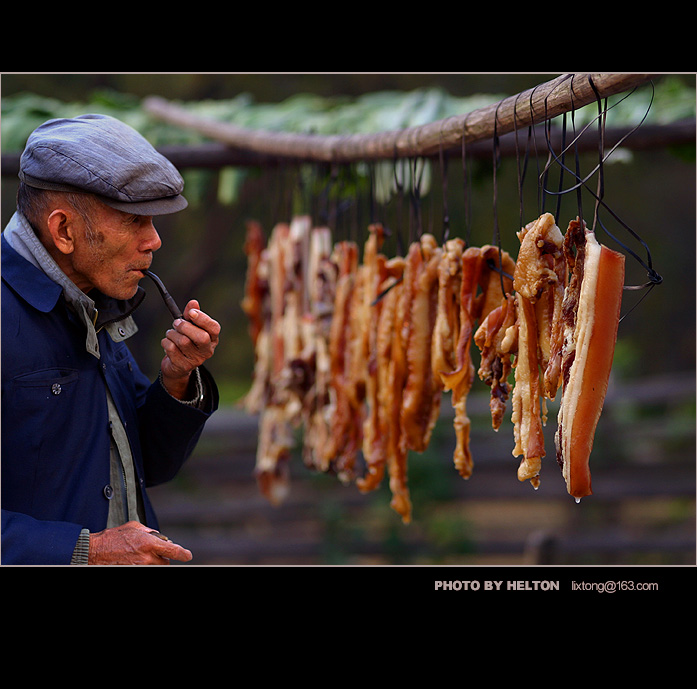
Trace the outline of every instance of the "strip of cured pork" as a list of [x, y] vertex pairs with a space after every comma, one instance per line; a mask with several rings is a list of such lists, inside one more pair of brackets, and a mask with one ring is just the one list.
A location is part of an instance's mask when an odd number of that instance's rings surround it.
[[455, 416], [453, 424], [456, 438], [456, 444], [453, 460], [456, 469], [462, 478], [470, 478], [473, 466], [469, 441], [471, 423], [466, 408], [467, 399], [474, 377], [475, 371], [471, 356], [471, 344], [476, 318], [475, 303], [481, 270], [482, 261], [481, 250], [472, 246], [462, 253], [462, 269], [460, 287], [459, 314], [459, 330], [455, 353], [455, 368], [440, 373], [446, 391], [451, 391]]
[[592, 493], [589, 461], [597, 425], [606, 395], [617, 335], [624, 282], [624, 256], [599, 243], [593, 231], [585, 227], [578, 218], [569, 224], [565, 238], [565, 251], [572, 273], [563, 306], [563, 343], [561, 353], [562, 396], [555, 439], [557, 457], [569, 494], [578, 500]]
[[517, 473], [520, 481], [530, 480], [535, 488], [539, 487], [541, 462], [545, 454], [543, 426], [546, 422], [546, 397], [554, 398], [558, 384], [558, 373], [548, 375], [543, 383], [542, 376], [552, 360], [552, 367], [557, 370], [559, 349], [561, 345], [559, 324], [562, 302], [567, 282], [563, 247], [564, 239], [551, 213], [544, 213], [536, 220], [526, 225], [518, 234], [521, 245], [516, 263], [513, 284], [515, 291], [518, 330], [517, 339], [517, 355], [515, 361], [515, 384], [512, 403], [515, 445], [513, 451], [514, 456], [523, 456]]
[[541, 412], [539, 361], [537, 351], [537, 327], [533, 304], [519, 293], [516, 296], [517, 326], [517, 353], [514, 366], [515, 372], [515, 383], [512, 399], [512, 413], [511, 418], [514, 425], [514, 435], [515, 445], [513, 451], [514, 456], [523, 456], [518, 469], [518, 477], [520, 481], [530, 480], [535, 488], [539, 487], [539, 477], [542, 459], [545, 455], [543, 428]]
[[382, 480], [386, 463], [386, 438], [380, 392], [386, 384], [384, 377], [387, 366], [386, 345], [389, 346], [393, 326], [393, 319], [385, 333], [385, 320], [382, 316], [385, 304], [384, 300], [379, 298], [390, 278], [385, 257], [379, 252], [384, 240], [384, 231], [381, 225], [375, 224], [369, 227], [369, 236], [365, 244], [363, 261], [367, 268], [363, 304], [366, 326], [363, 342], [365, 348], [366, 372], [366, 415], [363, 426], [363, 444], [362, 449], [366, 468], [363, 476], [359, 477], [356, 482], [360, 491], [365, 492], [376, 489]]
[[483, 290], [477, 310], [480, 325], [474, 335], [474, 341], [481, 353], [480, 367], [477, 372], [480, 379], [490, 387], [490, 408], [493, 430], [499, 430], [507, 402], [512, 387], [508, 382], [512, 367], [512, 356], [517, 343], [515, 328], [516, 313], [515, 302], [511, 294], [513, 290], [513, 279], [516, 263], [508, 253], [496, 247], [488, 245], [481, 248], [483, 261], [481, 285]]
[[458, 342], [460, 335], [460, 297], [462, 286], [462, 259], [465, 248], [465, 241], [459, 238], [449, 239], [445, 244], [442, 259], [439, 266], [438, 304], [436, 322], [433, 335], [432, 358], [432, 365], [434, 373], [440, 377], [447, 372], [454, 371], [457, 367], [456, 355]]
[[493, 430], [498, 431], [502, 422], [512, 387], [509, 381], [512, 369], [513, 356], [517, 348], [516, 305], [515, 297], [507, 292], [500, 305], [487, 315], [475, 333], [474, 340], [481, 353], [481, 361], [477, 376], [491, 388], [489, 403]]
[[257, 369], [259, 387], [255, 391], [260, 399], [247, 399], [247, 405], [261, 404], [259, 424], [259, 439], [254, 472], [260, 492], [273, 504], [280, 504], [289, 493], [289, 463], [292, 440], [292, 412], [289, 412], [287, 391], [277, 391], [274, 382], [285, 369], [286, 341], [283, 335], [283, 322], [285, 317], [286, 301], [285, 279], [287, 266], [287, 242], [290, 235], [289, 224], [279, 223], [273, 228], [264, 257], [264, 270], [268, 278], [268, 313], [264, 332], [259, 335], [257, 342]]
[[401, 320], [402, 336], [406, 352], [407, 377], [402, 401], [402, 441], [404, 449], [422, 452], [427, 448], [433, 428], [438, 418], [443, 383], [432, 372], [432, 339], [437, 315], [438, 295], [438, 270], [442, 254], [442, 250], [432, 235], [424, 234], [419, 241], [411, 244], [406, 259]]
[[[354, 477], [355, 461], [362, 442], [363, 404], [365, 393], [365, 373], [358, 365], [364, 353], [358, 345], [357, 337], [363, 322], [357, 310], [361, 308], [363, 271], [359, 270], [358, 247], [354, 242], [345, 241], [336, 244], [334, 251], [339, 269], [329, 341], [331, 410], [333, 421], [332, 432], [324, 449], [324, 460], [331, 470], [335, 472], [342, 481], [349, 481]], [[352, 320], [359, 315], [359, 321]]]
[[243, 401], [243, 406], [249, 413], [256, 414], [261, 413], [266, 402], [270, 380], [272, 352], [270, 334], [271, 327], [269, 267], [269, 253], [261, 225], [254, 221], [247, 224], [244, 248], [247, 258], [247, 270], [245, 284], [245, 292], [240, 306], [248, 319], [249, 334], [254, 348], [254, 368], [251, 387]]
[[331, 436], [333, 420], [329, 412], [330, 400], [331, 368], [329, 350], [329, 340], [334, 308], [338, 267], [332, 257], [333, 247], [331, 233], [326, 226], [312, 229], [309, 252], [307, 284], [309, 303], [308, 310], [303, 316], [305, 343], [301, 360], [307, 375], [307, 391], [303, 403], [304, 434], [303, 439], [303, 463], [307, 468], [325, 472], [328, 467], [323, 451]]
[[406, 261], [401, 259], [392, 267], [402, 275], [393, 285], [384, 298], [380, 328], [380, 344], [381, 360], [388, 365], [381, 375], [380, 399], [383, 427], [386, 431], [387, 457], [387, 464], [389, 476], [389, 487], [392, 495], [390, 507], [401, 516], [404, 523], [411, 522], [412, 506], [407, 476], [407, 466], [408, 452], [402, 441], [402, 411], [403, 396], [407, 378], [406, 344], [401, 326], [405, 313], [406, 302], [404, 297], [405, 287], [404, 275]]
[[261, 225], [258, 221], [249, 221], [246, 226], [246, 236], [244, 246], [244, 251], [247, 257], [247, 271], [245, 283], [245, 292], [241, 304], [242, 309], [249, 319], [249, 329], [251, 341], [254, 346], [264, 326], [263, 302], [268, 291], [268, 276], [264, 274], [261, 268], [266, 242]]
[[[464, 478], [469, 478], [474, 467], [469, 443], [471, 422], [467, 412], [467, 401], [476, 373], [471, 353], [471, 345], [477, 324], [488, 316], [503, 299], [502, 284], [505, 291], [511, 290], [511, 280], [503, 274], [513, 270], [513, 263], [506, 252], [500, 252], [497, 247], [487, 245], [483, 247], [469, 247], [461, 251], [458, 303], [458, 332], [453, 351], [447, 356], [440, 352], [434, 366], [439, 366], [439, 373], [445, 390], [451, 392], [455, 416], [453, 424], [457, 440], [453, 460], [458, 473]], [[439, 335], [438, 345], [441, 349], [451, 335], [448, 329], [455, 320], [452, 311], [452, 300], [441, 294], [442, 315], [439, 327], [445, 328], [446, 336]], [[447, 252], [448, 265], [442, 267], [443, 285], [451, 294], [454, 282], [446, 273], [454, 273], [452, 256]], [[455, 251], [455, 245], [451, 245], [450, 254]], [[446, 369], [440, 368], [444, 364], [448, 365]]]

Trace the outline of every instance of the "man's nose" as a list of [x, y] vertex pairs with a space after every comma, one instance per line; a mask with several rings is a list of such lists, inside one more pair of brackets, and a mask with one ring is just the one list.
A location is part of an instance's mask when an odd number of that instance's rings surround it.
[[144, 230], [144, 237], [141, 246], [142, 250], [152, 252], [156, 251], [160, 248], [162, 243], [159, 235], [151, 219]]

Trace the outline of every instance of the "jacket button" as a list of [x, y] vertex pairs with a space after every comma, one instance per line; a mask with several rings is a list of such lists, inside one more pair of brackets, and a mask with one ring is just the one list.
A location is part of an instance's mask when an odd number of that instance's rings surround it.
[[113, 489], [111, 485], [108, 484], [104, 487], [103, 491], [105, 496], [108, 500], [112, 499], [113, 495]]
[[61, 393], [62, 389], [60, 384], [56, 383], [55, 382], [52, 386], [51, 390], [54, 395], [58, 395]]

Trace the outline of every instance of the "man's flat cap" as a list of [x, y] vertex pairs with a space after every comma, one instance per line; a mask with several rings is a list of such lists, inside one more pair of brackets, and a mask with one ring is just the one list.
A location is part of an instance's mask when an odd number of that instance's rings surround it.
[[56, 191], [83, 192], [95, 194], [106, 204], [119, 210], [140, 215], [161, 215], [182, 210], [188, 205], [182, 194], [184, 182], [174, 165], [162, 155], [136, 130], [117, 119], [105, 115], [87, 114], [72, 118], [50, 120], [39, 126], [29, 137], [20, 161], [19, 177], [26, 185]]

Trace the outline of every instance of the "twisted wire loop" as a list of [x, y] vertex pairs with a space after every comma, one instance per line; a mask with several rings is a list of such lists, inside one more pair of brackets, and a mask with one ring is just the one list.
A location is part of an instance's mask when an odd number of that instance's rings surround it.
[[498, 248], [498, 265], [494, 264], [492, 260], [488, 261], [489, 267], [499, 273], [501, 291], [504, 296], [506, 292], [504, 282], [504, 273], [502, 263], [502, 250], [500, 230], [499, 226], [497, 209], [498, 203], [497, 177], [498, 169], [501, 160], [500, 149], [500, 141], [498, 133], [498, 111], [500, 106], [500, 102], [496, 109], [494, 116], [493, 152], [493, 192], [494, 198], [493, 202], [494, 222], [494, 242]]
[[517, 172], [518, 193], [519, 197], [519, 226], [522, 227], [525, 221], [524, 210], [523, 184], [526, 176], [530, 153], [530, 147], [533, 136], [533, 127], [530, 123], [527, 128], [528, 132], [524, 158], [521, 166], [520, 151], [518, 133], [518, 118], [517, 114], [518, 100], [522, 94], [518, 94], [514, 103], [513, 110], [513, 126], [515, 146], [515, 152]]
[[[396, 145], [395, 143], [393, 165], [393, 175], [395, 188], [397, 195], [397, 207], [398, 208], [396, 241], [398, 254], [403, 255], [405, 248], [405, 243], [403, 235], [403, 228], [402, 215], [404, 187], [403, 183], [404, 177], [403, 172], [401, 181], [397, 173], [398, 162], [400, 162]], [[401, 159], [402, 167], [404, 159]]]
[[461, 151], [461, 155], [463, 183], [464, 226], [465, 242], [465, 246], [470, 246], [471, 240], [471, 209], [470, 204], [471, 178], [467, 164], [466, 138], [465, 134], [467, 127], [467, 116], [462, 124]]
[[[494, 107], [492, 128], [494, 243], [499, 249], [498, 265], [489, 266], [500, 273], [502, 286], [504, 275], [501, 260], [501, 237], [498, 214], [498, 174], [501, 161], [500, 135], [512, 130], [514, 134], [520, 220], [520, 227], [524, 226], [524, 184], [533, 154], [537, 168], [538, 212], [543, 212], [549, 196], [557, 199], [555, 218], [560, 216], [562, 198], [568, 194], [576, 194], [579, 221], [583, 222], [583, 193], [589, 194], [594, 202], [592, 225], [594, 232], [598, 226], [623, 250], [647, 271], [648, 281], [639, 285], [625, 285], [623, 289], [632, 291], [645, 290], [639, 304], [654, 287], [662, 283], [663, 278], [654, 268], [649, 246], [636, 231], [627, 225], [608, 204], [605, 198], [604, 163], [645, 121], [651, 108], [655, 94], [653, 82], [649, 79], [652, 91], [647, 110], [637, 125], [624, 134], [612, 147], [606, 150], [605, 128], [608, 111], [617, 106], [634, 93], [640, 84], [625, 92], [617, 102], [608, 106], [608, 94], [602, 97], [591, 75], [566, 74], [554, 82], [542, 98], [536, 97], [538, 90], [551, 84], [541, 84], [512, 98], [502, 100]], [[417, 152], [421, 128], [412, 128], [393, 134], [389, 144], [392, 150], [394, 183], [398, 204], [396, 241], [398, 254], [403, 254], [407, 243], [422, 235], [421, 200], [421, 186], [428, 155]], [[462, 118], [453, 116], [439, 122], [435, 150], [439, 157], [443, 188], [442, 241], [446, 242], [450, 235], [447, 180], [448, 155], [452, 152], [452, 138], [460, 138], [464, 201], [464, 244], [469, 245], [471, 237], [470, 172], [468, 168], [467, 141], [480, 138], [469, 129], [480, 127], [481, 112], [475, 111]], [[598, 145], [598, 161], [590, 172], [582, 177], [578, 142], [593, 125], [597, 125]], [[602, 216], [607, 213], [642, 246], [645, 253], [645, 259], [608, 229]], [[590, 88], [598, 108], [597, 115], [577, 131], [575, 117], [577, 109], [593, 102], [586, 94]], [[552, 143], [552, 120], [560, 115], [562, 119], [560, 136], [561, 148], [559, 153], [555, 152]], [[547, 157], [541, 169], [537, 145], [537, 126], [540, 122], [543, 128]], [[335, 150], [329, 165], [330, 173], [325, 192], [336, 182], [336, 167], [340, 157]], [[519, 131], [521, 121], [528, 131], [524, 154], [520, 150]], [[555, 98], [567, 88], [566, 109], [561, 112]], [[555, 165], [559, 170], [557, 189], [550, 188], [550, 173]], [[410, 210], [407, 227], [403, 227], [402, 216], [403, 202], [406, 198]], [[579, 91], [582, 95], [579, 102], [575, 102], [574, 81], [583, 80]], [[519, 114], [519, 100], [526, 97], [529, 107]], [[329, 215], [328, 194], [321, 198]], [[370, 198], [370, 216], [374, 214], [374, 199]], [[595, 189], [590, 188], [594, 175], [598, 176]], [[573, 169], [566, 159], [572, 157], [574, 162]], [[499, 109], [505, 112], [501, 120]]]
[[417, 173], [420, 158], [415, 157], [411, 159], [411, 182], [410, 197], [412, 204], [412, 209], [414, 224], [415, 239], [420, 239], [423, 233], [421, 210], [421, 193], [423, 176], [426, 165], [426, 161], [421, 158], [421, 166]]
[[448, 158], [445, 154], [443, 149], [442, 126], [441, 127], [441, 132], [439, 148], [439, 157], [442, 186], [443, 211], [442, 224], [442, 239], [441, 243], [445, 244], [449, 238], [450, 230], [450, 220], [448, 210], [447, 187], [447, 181]]
[[[572, 105], [570, 112], [573, 136], [570, 142], [566, 143], [566, 115], [564, 115], [561, 150], [559, 155], [554, 152], [550, 136], [549, 119], [545, 124], [545, 138], [548, 151], [548, 158], [545, 167], [538, 177], [538, 184], [543, 195], [557, 195], [557, 210], [562, 195], [576, 191], [577, 197], [579, 219], [583, 221], [582, 191], [586, 191], [594, 200], [594, 205], [592, 227], [595, 232], [597, 225], [624, 251], [635, 260], [646, 270], [648, 281], [639, 285], [625, 285], [624, 290], [647, 290], [640, 300], [625, 314], [621, 317], [620, 322], [635, 309], [654, 287], [662, 283], [663, 278], [654, 268], [650, 249], [646, 241], [620, 217], [608, 204], [605, 199], [604, 164], [616, 149], [634, 132], [641, 126], [648, 116], [655, 93], [654, 83], [650, 81], [652, 92], [650, 102], [639, 123], [618, 140], [609, 150], [605, 151], [605, 126], [608, 111], [632, 95], [636, 88], [623, 95], [616, 103], [609, 105], [607, 98], [603, 101], [593, 82], [592, 77], [588, 77], [590, 86], [596, 96], [598, 112], [577, 134], [574, 119], [575, 109], [573, 102], [573, 75], [571, 75], [570, 94]], [[582, 177], [580, 171], [580, 159], [577, 145], [581, 136], [596, 123], [598, 130], [598, 162], [586, 176]], [[646, 256], [644, 259], [608, 229], [601, 216], [601, 210], [605, 211], [642, 246]], [[555, 191], [547, 187], [547, 173], [552, 164], [557, 164], [560, 169], [560, 179], [559, 188]], [[574, 152], [575, 170], [571, 170], [566, 164], [565, 157], [572, 148]], [[569, 187], [563, 188], [562, 177], [564, 173], [569, 173], [574, 181]], [[597, 173], [598, 177], [595, 191], [588, 184]]]

